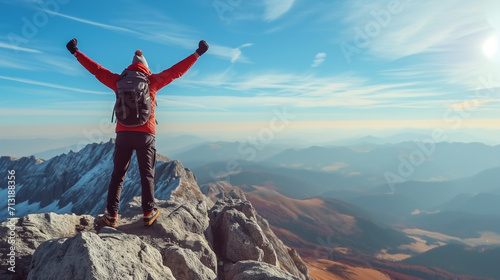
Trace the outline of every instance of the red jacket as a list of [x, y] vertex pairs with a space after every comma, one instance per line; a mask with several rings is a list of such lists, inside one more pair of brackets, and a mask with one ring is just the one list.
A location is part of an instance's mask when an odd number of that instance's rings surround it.
[[[152, 101], [152, 113], [147, 123], [138, 127], [126, 127], [117, 122], [116, 132], [125, 131], [137, 131], [155, 134], [156, 130], [155, 112], [156, 98], [156, 92], [171, 82], [175, 79], [180, 77], [187, 72], [190, 68], [197, 60], [199, 56], [195, 53], [171, 67], [157, 74], [153, 74], [142, 63], [136, 63], [131, 65], [126, 69], [131, 70], [140, 71], [146, 74], [150, 81], [149, 88]], [[100, 65], [79, 51], [76, 51], [75, 55], [80, 63], [102, 83], [111, 89], [116, 93], [117, 87], [116, 83], [121, 74], [113, 73]]]

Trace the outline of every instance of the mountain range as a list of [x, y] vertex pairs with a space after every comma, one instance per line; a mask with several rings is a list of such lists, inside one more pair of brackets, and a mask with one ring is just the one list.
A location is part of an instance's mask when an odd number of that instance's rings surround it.
[[411, 181], [432, 182], [454, 180], [473, 176], [488, 169], [499, 167], [500, 146], [492, 146], [480, 143], [458, 143], [423, 141], [404, 142], [392, 144], [380, 144], [362, 143], [345, 146], [313, 146], [306, 148], [289, 148], [272, 145], [261, 147], [262, 149], [245, 150], [245, 143], [220, 141], [205, 143], [188, 150], [172, 154], [172, 157], [181, 161], [189, 168], [198, 170], [204, 166], [216, 163], [227, 165], [216, 168], [215, 176], [236, 170], [240, 167], [249, 163], [261, 165], [265, 167], [279, 167], [288, 169], [313, 171], [336, 174], [351, 178], [359, 176], [364, 183], [351, 184], [350, 189], [359, 189], [364, 190], [385, 184], [387, 192], [394, 184]]
[[[470, 177], [440, 182], [432, 182], [410, 181], [394, 185], [393, 192], [387, 192], [388, 187], [381, 185], [354, 197], [347, 198], [344, 200], [369, 210], [381, 220], [391, 223], [395, 223], [401, 218], [413, 220], [420, 219], [424, 216], [428, 219], [439, 216], [447, 222], [446, 213], [452, 212], [456, 218], [462, 216], [463, 220], [470, 220], [465, 217], [478, 216], [483, 216], [489, 219], [475, 219], [482, 220], [495, 219], [500, 217], [500, 209], [498, 201], [500, 200], [500, 187], [497, 183], [500, 179], [500, 168], [496, 167], [478, 173]], [[324, 197], [337, 197], [337, 192], [324, 193]], [[493, 227], [486, 222], [484, 224], [488, 229]], [[472, 227], [469, 231], [476, 228], [479, 232], [483, 228]], [[499, 230], [494, 231], [500, 234]]]
[[406, 181], [414, 180], [425, 181], [440, 181], [449, 180], [471, 176], [487, 169], [499, 166], [500, 146], [491, 146], [479, 143], [451, 143], [443, 142], [437, 143], [416, 141], [381, 145], [365, 144], [337, 147], [323, 147], [315, 146], [304, 149], [289, 149], [268, 159], [264, 162], [286, 167], [323, 171], [334, 171], [346, 174], [363, 174], [386, 179], [386, 171], [403, 178]]
[[[71, 152], [54, 157], [47, 161], [42, 160], [32, 156], [19, 159], [4, 156], [0, 158], [0, 167], [4, 170], [16, 170], [16, 200], [17, 214], [21, 216], [31, 213], [51, 211], [62, 213], [86, 214], [95, 215], [104, 211], [110, 176], [113, 168], [112, 159], [114, 148], [114, 139], [104, 143], [95, 143], [87, 145], [79, 153]], [[157, 187], [155, 191], [157, 198], [161, 199], [169, 196], [173, 186], [177, 185], [181, 176], [194, 178], [192, 172], [184, 168], [180, 162], [171, 160], [159, 154], [157, 158], [155, 183]], [[126, 205], [135, 196], [140, 195], [141, 191], [137, 161], [134, 153], [121, 196], [121, 205]], [[7, 212], [0, 215], [0, 220], [6, 220]], [[6, 201], [1, 201], [0, 206], [7, 207]], [[7, 189], [2, 187], [1, 193], [6, 195]]]
[[[275, 153], [255, 161], [235, 160], [228, 156], [237, 145], [218, 142], [210, 155], [205, 157], [203, 153], [210, 145], [201, 145], [196, 152], [183, 151], [184, 155], [198, 155], [202, 164], [190, 171], [178, 160], [172, 160], [159, 154], [156, 169], [156, 198], [168, 201], [174, 192], [184, 199], [196, 201], [210, 197], [217, 199], [232, 198], [240, 189], [276, 235], [287, 245], [297, 250], [309, 267], [324, 267], [315, 271], [311, 276], [327, 274], [324, 279], [359, 279], [354, 274], [362, 275], [366, 269], [373, 269], [395, 279], [493, 279], [490, 274], [478, 274], [474, 269], [454, 270], [449, 264], [410, 262], [425, 252], [432, 253], [445, 245], [460, 244], [465, 259], [475, 259], [474, 254], [481, 254], [483, 248], [493, 248], [500, 244], [500, 218], [496, 209], [500, 191], [497, 185], [499, 168], [495, 166], [492, 158], [478, 165], [478, 158], [473, 158], [469, 163], [454, 163], [454, 166], [479, 165], [480, 171], [471, 175], [465, 174], [441, 181], [422, 181], [408, 180], [388, 187], [381, 175], [373, 172], [377, 167], [366, 167], [373, 171], [356, 173], [335, 170], [283, 164], [291, 161], [293, 153], [307, 162], [307, 152], [315, 153], [319, 163], [330, 151], [335, 157], [384, 156], [383, 150], [392, 152], [386, 158], [412, 153], [413, 142], [393, 145], [368, 145], [364, 151], [357, 147], [314, 147], [303, 149], [274, 149]], [[16, 169], [16, 215], [22, 217], [35, 213], [70, 213], [95, 216], [103, 211], [109, 178], [112, 168], [112, 157], [114, 141], [92, 143], [77, 152], [69, 152], [44, 161], [35, 157], [16, 158], [4, 156], [0, 158], [0, 168], [4, 170]], [[445, 161], [445, 156], [460, 148], [470, 153], [475, 149], [483, 156], [496, 153], [497, 147], [474, 143], [443, 143], [436, 146], [434, 160]], [[127, 177], [122, 195], [121, 208], [128, 209], [140, 192], [138, 168], [134, 157]], [[192, 190], [201, 189], [205, 194], [189, 191], [175, 192], [182, 185]], [[0, 194], [7, 196], [7, 189], [3, 185]], [[0, 201], [0, 207], [6, 207], [6, 201]], [[216, 157], [209, 161], [204, 161], [210, 157]], [[5, 214], [0, 219], [6, 220]], [[439, 251], [437, 255], [446, 254]]]
[[[62, 153], [66, 153], [72, 150], [76, 152], [86, 145], [91, 143], [105, 141], [114, 135], [113, 129], [103, 129], [99, 131], [93, 130], [83, 130], [80, 136], [76, 137], [62, 138], [10, 138], [0, 139], [0, 155], [5, 155], [17, 157], [23, 157], [34, 155], [39, 158], [47, 160]], [[432, 130], [404, 130], [381, 134], [361, 136], [319, 141], [306, 135], [302, 135], [303, 137], [280, 139], [274, 139], [270, 144], [282, 150], [289, 148], [306, 148], [314, 145], [326, 147], [339, 146], [345, 146], [373, 144], [377, 145], [394, 144], [405, 142], [425, 141], [425, 139], [430, 139], [433, 132]], [[201, 136], [186, 134], [164, 133], [159, 133], [157, 139], [157, 151], [161, 153], [180, 160], [176, 155], [185, 152], [202, 144], [211, 143], [213, 136]], [[475, 142], [486, 143], [489, 145], [496, 145], [500, 144], [494, 132], [490, 130], [485, 131], [475, 130], [467, 133], [447, 131], [445, 141], [452, 142], [474, 143]], [[266, 145], [254, 144], [247, 138], [245, 143], [259, 151]], [[222, 141], [224, 135], [218, 135], [217, 140], [229, 143], [227, 139]], [[188, 166], [187, 162], [182, 162]]]

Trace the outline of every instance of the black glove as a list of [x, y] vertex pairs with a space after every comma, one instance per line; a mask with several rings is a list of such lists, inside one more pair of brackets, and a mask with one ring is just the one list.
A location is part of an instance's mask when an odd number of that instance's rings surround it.
[[70, 53], [73, 54], [77, 51], [78, 51], [77, 44], [77, 39], [73, 38], [73, 39], [69, 41], [66, 45], [67, 48]]
[[196, 51], [200, 57], [202, 55], [208, 50], [209, 47], [207, 43], [203, 40], [202, 39], [199, 43], [199, 46], [197, 50]]

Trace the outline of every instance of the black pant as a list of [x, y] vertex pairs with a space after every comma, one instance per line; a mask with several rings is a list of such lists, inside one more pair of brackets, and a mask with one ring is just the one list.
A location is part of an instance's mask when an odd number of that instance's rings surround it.
[[108, 191], [107, 204], [107, 210], [110, 215], [114, 215], [118, 214], [120, 197], [127, 171], [130, 165], [132, 154], [135, 149], [137, 158], [141, 178], [142, 192], [142, 206], [143, 212], [147, 212], [152, 211], [155, 205], [154, 200], [154, 178], [156, 158], [155, 140], [155, 136], [147, 133], [139, 132], [125, 131], [117, 133], [115, 144], [114, 159], [114, 167]]

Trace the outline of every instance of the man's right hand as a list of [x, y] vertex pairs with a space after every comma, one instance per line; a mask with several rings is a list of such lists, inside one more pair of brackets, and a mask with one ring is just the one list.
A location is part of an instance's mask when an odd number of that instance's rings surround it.
[[77, 40], [78, 39], [74, 38], [73, 39], [69, 41], [66, 45], [67, 48], [70, 53], [74, 55], [77, 50], [78, 52], [77, 44]]
[[197, 50], [196, 51], [199, 56], [203, 55], [208, 49], [209, 47], [207, 43], [203, 40], [202, 39], [199, 43], [199, 46]]

